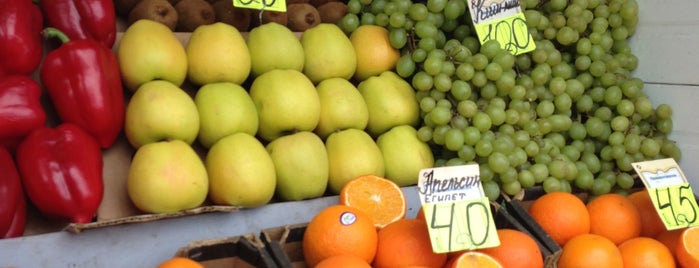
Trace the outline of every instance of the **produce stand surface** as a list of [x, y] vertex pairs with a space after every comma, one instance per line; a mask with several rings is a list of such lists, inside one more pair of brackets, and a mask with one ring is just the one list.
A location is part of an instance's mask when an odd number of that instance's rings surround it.
[[[335, 195], [304, 201], [275, 203], [257, 208], [228, 212], [216, 212], [136, 223], [129, 223], [86, 230], [79, 233], [63, 231], [0, 240], [0, 268], [11, 267], [153, 267], [164, 260], [175, 255], [178, 249], [195, 240], [227, 237], [259, 232], [263, 229], [307, 222], [321, 209], [338, 202]], [[677, 142], [682, 151], [682, 159], [679, 164], [690, 183], [695, 194], [699, 193], [699, 126], [696, 109], [699, 102], [699, 56], [694, 45], [699, 42], [699, 18], [695, 15], [699, 7], [699, 0], [670, 0], [664, 1], [638, 0], [640, 21], [630, 43], [632, 51], [639, 59], [639, 67], [633, 74], [645, 82], [644, 90], [656, 106], [662, 103], [670, 104], [674, 111], [673, 116], [674, 127], [670, 138]], [[408, 203], [408, 216], [414, 216], [419, 206], [416, 187], [403, 187]]]

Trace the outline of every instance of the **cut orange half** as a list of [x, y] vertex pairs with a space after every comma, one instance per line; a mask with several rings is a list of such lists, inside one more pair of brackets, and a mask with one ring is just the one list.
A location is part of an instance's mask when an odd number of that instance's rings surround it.
[[405, 218], [407, 206], [405, 195], [400, 187], [394, 182], [386, 178], [374, 175], [363, 175], [352, 179], [344, 185], [339, 194], [339, 203], [343, 205], [354, 207], [363, 211], [371, 217], [376, 227], [380, 229], [389, 224], [398, 220]]
[[498, 260], [488, 254], [476, 251], [465, 251], [459, 255], [454, 257], [448, 263], [445, 267], [454, 268], [468, 268], [472, 267], [485, 268], [503, 268], [503, 267]]
[[686, 229], [681, 233], [677, 246], [676, 251], [676, 256], [679, 263], [682, 267], [699, 267], [699, 226], [694, 226]]

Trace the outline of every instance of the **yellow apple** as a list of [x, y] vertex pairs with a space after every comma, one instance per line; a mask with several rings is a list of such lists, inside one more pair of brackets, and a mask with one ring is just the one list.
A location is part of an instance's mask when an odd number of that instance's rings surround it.
[[378, 146], [369, 134], [362, 130], [354, 129], [350, 128], [345, 130], [334, 132], [328, 136], [325, 143], [328, 156], [329, 166], [329, 189], [334, 193], [338, 194], [346, 182], [358, 176], [370, 174], [383, 177], [385, 173], [385, 166], [381, 152]]
[[180, 140], [173, 140], [169, 141], [161, 141], [144, 145], [137, 150], [130, 164], [127, 181], [127, 189], [129, 197], [137, 208], [144, 212], [151, 213], [169, 213], [198, 207], [205, 201], [208, 191], [208, 179], [206, 169], [201, 159], [190, 145]]

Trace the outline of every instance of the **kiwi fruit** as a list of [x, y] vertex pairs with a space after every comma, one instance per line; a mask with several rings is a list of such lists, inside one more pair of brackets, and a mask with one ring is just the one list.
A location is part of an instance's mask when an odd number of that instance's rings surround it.
[[340, 2], [340, 0], [308, 0], [308, 3], [317, 8], [322, 5], [329, 2]]
[[117, 14], [124, 17], [128, 16], [128, 15], [133, 8], [134, 7], [140, 2], [144, 2], [144, 0], [115, 0], [114, 2], [114, 6], [116, 13]]
[[[182, 0], [167, 0], [174, 6]], [[146, 1], [148, 0], [144, 0], [142, 1]]]
[[297, 3], [309, 3], [310, 0], [290, 0], [286, 1], [286, 3], [287, 5]]
[[178, 20], [177, 31], [188, 32], [193, 32], [197, 27], [214, 23], [216, 18], [214, 9], [210, 3], [205, 0], [180, 0], [175, 6], [175, 10], [177, 11], [179, 19]]
[[328, 2], [321, 5], [317, 8], [319, 15], [320, 13], [321, 22], [326, 23], [331, 23], [336, 24], [348, 13], [348, 9], [347, 5], [343, 2], [337, 1], [331, 1], [333, 2]]
[[288, 20], [287, 27], [293, 31], [298, 32], [302, 32], [317, 25], [321, 22], [320, 14], [316, 8], [310, 4], [306, 3], [298, 3], [294, 4], [287, 5], [287, 12]]
[[173, 6], [166, 0], [145, 0], [140, 2], [132, 8], [128, 15], [127, 22], [130, 25], [136, 21], [142, 19], [147, 19], [159, 22], [165, 25], [169, 28], [174, 31], [178, 22], [178, 14]]
[[250, 22], [251, 27], [255, 27], [266, 23], [273, 22], [286, 26], [287, 26], [288, 22], [288, 7], [286, 12], [256, 10], [255, 12], [251, 12], [251, 24]]
[[249, 27], [250, 27], [251, 15], [250, 9], [244, 8], [239, 8], [234, 6], [230, 0], [219, 0], [211, 4], [215, 12], [216, 21], [225, 23], [234, 26], [237, 30], [241, 32], [248, 31]]

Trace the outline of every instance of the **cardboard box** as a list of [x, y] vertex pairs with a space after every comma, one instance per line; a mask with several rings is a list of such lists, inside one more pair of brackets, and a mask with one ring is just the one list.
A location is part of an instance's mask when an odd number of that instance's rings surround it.
[[[261, 238], [270, 252], [273, 258], [280, 267], [307, 268], [303, 254], [302, 242], [307, 223], [290, 225], [267, 229], [263, 229], [261, 233]], [[496, 202], [491, 202], [491, 209], [495, 223], [497, 228], [508, 228], [518, 230], [531, 236], [537, 243], [544, 259], [548, 258], [554, 253], [549, 248], [533, 235], [531, 231], [521, 222], [507, 211], [507, 209]]]
[[178, 249], [175, 256], [190, 258], [198, 262], [207, 268], [251, 268], [255, 267], [262, 268], [274, 268], [278, 267], [265, 247], [265, 246], [260, 240], [257, 234], [249, 234], [245, 235], [216, 239], [194, 241], [185, 247]]

